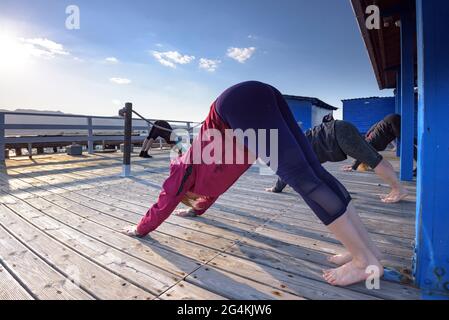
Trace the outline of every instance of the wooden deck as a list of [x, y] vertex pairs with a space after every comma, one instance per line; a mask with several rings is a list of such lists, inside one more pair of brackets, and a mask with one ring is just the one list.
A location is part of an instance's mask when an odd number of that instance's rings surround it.
[[[270, 194], [262, 191], [274, 183], [276, 177], [259, 175], [257, 168], [252, 168], [202, 217], [194, 219], [172, 216], [155, 232], [143, 239], [134, 239], [118, 232], [126, 225], [137, 223], [156, 198], [161, 184], [168, 173], [168, 154], [162, 153], [150, 160], [133, 157], [133, 178], [121, 178], [121, 153], [71, 157], [60, 155], [10, 159], [0, 175], [0, 299], [419, 299], [419, 291], [407, 284], [382, 281], [380, 290], [367, 290], [363, 283], [342, 289], [330, 286], [321, 279], [321, 269], [331, 266], [326, 261], [327, 256], [341, 251], [342, 247], [316, 218], [301, 199], [289, 188], [285, 194]], [[378, 201], [378, 195], [388, 190], [373, 173], [344, 173], [339, 171], [341, 163], [327, 166], [351, 192], [357, 207], [373, 238], [387, 256], [387, 265], [406, 272], [410, 269], [414, 234], [415, 188], [413, 184], [406, 185], [412, 194], [408, 202], [387, 206]]]

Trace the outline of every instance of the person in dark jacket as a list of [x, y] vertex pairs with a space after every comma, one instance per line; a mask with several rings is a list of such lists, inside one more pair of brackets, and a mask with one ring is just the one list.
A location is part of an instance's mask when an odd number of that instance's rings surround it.
[[[390, 114], [380, 121], [373, 125], [365, 135], [365, 140], [376, 150], [380, 152], [385, 150], [389, 144], [393, 142], [401, 136], [401, 116], [398, 114]], [[353, 164], [350, 166], [345, 167], [345, 171], [350, 171], [355, 170], [359, 167], [362, 162], [356, 159]], [[414, 156], [415, 162], [417, 159], [417, 142], [415, 138], [414, 147]]]
[[[391, 164], [380, 155], [373, 146], [366, 141], [354, 125], [346, 121], [334, 120], [332, 113], [323, 118], [323, 123], [305, 132], [307, 138], [317, 156], [320, 163], [331, 162], [338, 162], [346, 160], [348, 155], [361, 163], [366, 163], [372, 168], [381, 179], [391, 186], [391, 192], [387, 195], [380, 196], [384, 203], [396, 203], [401, 201], [406, 198], [408, 194], [406, 190], [399, 181], [395, 172]], [[275, 186], [265, 190], [270, 192], [279, 193], [288, 185], [279, 178]]]

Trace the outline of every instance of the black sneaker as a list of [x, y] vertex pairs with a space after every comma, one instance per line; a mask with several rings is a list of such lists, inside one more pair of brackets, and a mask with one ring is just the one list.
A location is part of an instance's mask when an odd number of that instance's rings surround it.
[[145, 151], [141, 151], [139, 155], [139, 157], [146, 158], [154, 158], [146, 152]]

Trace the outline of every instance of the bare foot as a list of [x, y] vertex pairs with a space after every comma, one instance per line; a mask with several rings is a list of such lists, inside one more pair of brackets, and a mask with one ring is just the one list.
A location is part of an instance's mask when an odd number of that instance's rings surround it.
[[124, 228], [120, 231], [124, 234], [125, 234], [129, 236], [139, 236], [139, 234], [137, 232], [137, 227], [135, 226], [128, 226]]
[[352, 260], [352, 255], [349, 253], [342, 253], [344, 254], [339, 254], [332, 256], [330, 256], [326, 259], [330, 262], [337, 265], [343, 265], [348, 262]]
[[[328, 257], [327, 260], [332, 263], [340, 266], [345, 264], [351, 261], [353, 257], [352, 256], [349, 252], [344, 253], [331, 256]], [[377, 259], [377, 260], [382, 261], [384, 258], [384, 256], [377, 248], [376, 251], [375, 255]]]
[[180, 217], [196, 217], [198, 216], [194, 210], [192, 209], [177, 209], [179, 210], [175, 210], [175, 215], [176, 215]]
[[323, 273], [323, 278], [330, 284], [334, 286], [347, 286], [366, 280], [371, 274], [366, 272], [369, 266], [374, 266], [378, 268], [379, 272], [379, 277], [383, 276], [383, 267], [379, 261], [372, 255], [369, 259], [365, 260], [367, 262], [358, 261], [354, 259], [351, 261], [338, 268], [326, 270]]
[[347, 166], [343, 166], [341, 169], [342, 171], [349, 172], [353, 171], [353, 169], [351, 165], [345, 165]]
[[403, 188], [399, 190], [393, 190], [390, 194], [383, 198], [381, 196], [381, 200], [382, 202], [391, 204], [393, 203], [397, 203], [407, 198], [408, 194], [408, 193], [405, 188]]
[[392, 190], [389, 194], [381, 194], [379, 197], [383, 200], [392, 196], [393, 195], [397, 194], [400, 191], [396, 191]]
[[383, 200], [389, 197], [391, 195], [389, 194], [382, 194], [378, 196], [381, 198], [379, 199]]

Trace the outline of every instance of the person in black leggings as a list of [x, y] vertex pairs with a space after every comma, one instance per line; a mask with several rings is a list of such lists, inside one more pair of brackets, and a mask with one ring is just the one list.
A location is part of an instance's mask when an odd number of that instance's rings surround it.
[[152, 146], [155, 140], [160, 137], [165, 140], [167, 144], [173, 145], [177, 143], [171, 140], [171, 133], [173, 129], [170, 124], [166, 121], [162, 120], [158, 120], [154, 122], [155, 126], [152, 127], [147, 138], [144, 140], [141, 151], [139, 156], [143, 158], [153, 158], [148, 153]]
[[[373, 146], [364, 139], [354, 125], [346, 121], [334, 120], [331, 114], [323, 118], [322, 124], [307, 131], [305, 134], [320, 162], [320, 163], [345, 161], [348, 155], [359, 162], [368, 164], [379, 176], [382, 179], [391, 186], [391, 192], [387, 195], [382, 195], [381, 200], [386, 203], [396, 203], [405, 199], [408, 194], [406, 190], [399, 181], [391, 164], [380, 155]], [[279, 178], [275, 186], [266, 190], [270, 192], [281, 193], [288, 183]]]
[[[225, 140], [230, 136], [222, 133], [241, 131], [255, 133], [256, 145], [240, 139], [235, 147], [220, 149], [220, 154], [230, 155], [232, 160], [234, 154], [234, 149], [263, 158], [256, 149], [263, 148], [263, 144], [269, 142], [270, 160], [268, 165], [300, 195], [315, 214], [347, 249], [346, 254], [330, 257], [329, 261], [342, 266], [323, 271], [324, 280], [333, 285], [344, 286], [366, 280], [370, 275], [366, 268], [378, 268], [379, 276], [383, 276], [383, 268], [380, 262], [381, 254], [370, 238], [353, 205], [348, 191], [338, 180], [322, 167], [310, 144], [296, 122], [287, 103], [280, 92], [270, 85], [255, 81], [248, 81], [236, 85], [224, 91], [215, 101], [207, 118], [189, 150], [181, 157], [172, 163], [169, 177], [164, 182], [157, 203], [150, 208], [137, 226], [128, 226], [122, 231], [131, 236], [144, 236], [155, 229], [174, 212], [178, 204], [187, 197], [193, 204], [199, 199], [202, 203], [198, 208], [202, 214], [224, 193], [238, 180], [255, 161], [254, 157], [250, 157], [241, 164], [232, 161], [224, 163], [220, 160], [209, 163], [191, 161], [195, 156], [199, 156], [203, 147], [207, 149], [216, 141]], [[213, 141], [203, 137], [213, 133]], [[263, 135], [270, 131], [270, 136]]]

